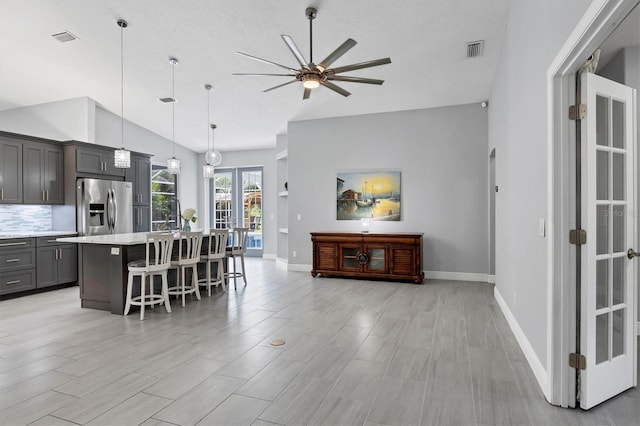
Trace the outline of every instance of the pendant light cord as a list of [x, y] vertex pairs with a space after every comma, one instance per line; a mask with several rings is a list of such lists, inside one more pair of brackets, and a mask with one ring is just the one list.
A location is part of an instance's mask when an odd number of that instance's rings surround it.
[[[210, 95], [211, 89], [210, 86], [207, 90], [207, 99], [208, 103], [207, 112], [207, 123], [210, 119]], [[207, 133], [207, 150], [208, 152], [210, 148], [210, 144], [209, 131], [210, 127], [211, 126], [207, 125], [208, 132]]]
[[121, 89], [121, 144], [124, 148], [124, 68], [123, 41], [123, 37], [124, 25], [120, 25], [121, 31]]
[[175, 95], [175, 62], [172, 62], [172, 100], [173, 98], [172, 107], [172, 147], [173, 157], [175, 157], [175, 102], [176, 104]]

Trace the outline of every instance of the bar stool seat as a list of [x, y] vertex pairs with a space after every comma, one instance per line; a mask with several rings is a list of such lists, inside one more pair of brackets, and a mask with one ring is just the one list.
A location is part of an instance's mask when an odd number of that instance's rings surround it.
[[[140, 320], [144, 320], [145, 306], [149, 306], [153, 307], [157, 304], [164, 304], [167, 312], [171, 312], [168, 290], [167, 274], [170, 266], [171, 253], [173, 245], [173, 235], [169, 234], [148, 234], [146, 241], [146, 256], [144, 260], [133, 261], [128, 263], [128, 274], [127, 291], [124, 315], [128, 314], [132, 305], [136, 306], [140, 306]], [[160, 294], [155, 294], [153, 277], [159, 275], [162, 279], [162, 289]], [[133, 297], [134, 289], [134, 277], [140, 276], [140, 295]], [[147, 277], [149, 277], [149, 293], [146, 292], [147, 282]]]
[[[202, 232], [187, 232], [181, 231], [179, 237], [178, 258], [171, 260], [171, 264], [170, 269], [177, 269], [177, 281], [175, 286], [169, 287], [168, 294], [182, 297], [182, 306], [185, 307], [185, 296], [194, 293], [199, 301], [201, 299], [198, 282], [197, 265], [200, 260], [200, 253], [203, 236]], [[191, 285], [186, 286], [186, 270], [191, 268], [192, 274]]]
[[[224, 264], [226, 257], [226, 247], [229, 233], [227, 229], [211, 229], [209, 233], [209, 241], [207, 253], [201, 256], [201, 261], [206, 262], [206, 278], [199, 280], [199, 285], [207, 287], [207, 291], [209, 298], [211, 295], [211, 287], [220, 285], [221, 284], [224, 291], [226, 292], [226, 286], [224, 272]], [[211, 269], [212, 263], [216, 263], [216, 276], [214, 280], [212, 280], [211, 273]]]

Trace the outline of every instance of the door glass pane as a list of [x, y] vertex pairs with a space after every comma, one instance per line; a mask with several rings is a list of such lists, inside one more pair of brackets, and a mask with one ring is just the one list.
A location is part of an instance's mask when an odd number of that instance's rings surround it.
[[215, 202], [214, 209], [215, 214], [214, 223], [215, 228], [220, 229], [226, 229], [234, 227], [232, 209], [232, 203], [233, 173], [230, 171], [216, 171], [214, 179], [214, 198]]
[[612, 143], [613, 147], [618, 148], [625, 148], [624, 131], [624, 124], [625, 104], [622, 102], [613, 99], [612, 104]]
[[624, 289], [626, 277], [626, 267], [628, 260], [624, 257], [613, 258], [613, 273], [612, 292], [613, 300], [612, 302], [614, 306], [621, 303], [625, 303], [625, 298]]
[[596, 182], [596, 198], [599, 200], [609, 200], [608, 190], [609, 188], [609, 153], [606, 151], [602, 151], [598, 150], [596, 155], [597, 161], [596, 169], [597, 167]]
[[605, 205], [596, 206], [596, 224], [597, 228], [596, 233], [596, 254], [604, 254], [608, 253], [608, 234], [609, 236], [608, 227], [608, 212], [609, 206]]
[[242, 171], [242, 197], [243, 203], [242, 207], [243, 211], [242, 213], [243, 227], [249, 228], [249, 233], [247, 239], [247, 249], [262, 249], [262, 170], [251, 170], [249, 171]]
[[612, 357], [616, 357], [625, 353], [624, 342], [625, 321], [624, 320], [626, 309], [623, 308], [613, 311], [612, 344]]
[[625, 210], [625, 206], [618, 205], [612, 206], [613, 232], [613, 253], [625, 251]]
[[384, 256], [385, 250], [382, 248], [378, 248], [376, 249], [368, 249], [369, 258], [370, 258], [367, 268], [371, 271], [372, 270], [376, 270], [385, 271], [385, 261]]
[[609, 276], [608, 271], [609, 259], [603, 259], [596, 262], [596, 310], [608, 306], [608, 302]]
[[624, 200], [625, 180], [625, 155], [618, 153], [613, 153], [612, 178], [613, 182], [613, 200]]
[[609, 313], [605, 313], [600, 315], [596, 316], [596, 364], [599, 364], [609, 359], [609, 320]]
[[165, 165], [160, 165], [152, 164], [151, 188], [152, 202], [152, 231], [163, 230], [177, 229], [177, 212], [176, 208], [177, 188], [177, 176], [168, 172]]
[[608, 126], [609, 108], [608, 98], [597, 95], [596, 98], [596, 145], [609, 146], [608, 140], [609, 128]]

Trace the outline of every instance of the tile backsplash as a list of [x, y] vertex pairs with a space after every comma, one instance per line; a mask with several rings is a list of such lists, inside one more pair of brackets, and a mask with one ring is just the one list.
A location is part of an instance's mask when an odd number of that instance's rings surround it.
[[52, 231], [52, 211], [51, 206], [37, 205], [0, 205], [0, 233], [7, 233], [31, 231]]

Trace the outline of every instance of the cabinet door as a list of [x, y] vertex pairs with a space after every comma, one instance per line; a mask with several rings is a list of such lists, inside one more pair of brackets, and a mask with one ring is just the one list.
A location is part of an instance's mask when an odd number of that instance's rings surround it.
[[134, 223], [134, 232], [150, 232], [150, 206], [137, 206], [133, 208], [134, 217], [133, 215]]
[[361, 272], [362, 267], [358, 260], [358, 255], [361, 251], [362, 247], [360, 244], [340, 244], [340, 270], [344, 271]]
[[77, 148], [76, 156], [77, 166], [77, 171], [81, 172], [99, 174], [105, 174], [102, 154], [100, 151], [83, 148]]
[[22, 143], [2, 138], [0, 138], [0, 203], [14, 204], [23, 202], [23, 195], [22, 184], [23, 180], [22, 175], [23, 160], [22, 155]]
[[134, 203], [141, 205], [150, 205], [151, 189], [151, 164], [148, 158], [144, 158], [136, 161], [136, 181], [134, 187]]
[[316, 254], [315, 252], [316, 260], [315, 258], [316, 265], [315, 269], [327, 271], [328, 270], [338, 270], [338, 249], [337, 244], [333, 243], [316, 243], [315, 250], [316, 248]]
[[365, 272], [378, 273], [388, 273], [387, 250], [386, 245], [382, 244], [365, 244], [363, 252], [367, 254], [368, 258], [368, 262], [364, 266]]
[[418, 270], [419, 262], [417, 258], [418, 254], [418, 250], [416, 246], [406, 245], [401, 246], [392, 246], [390, 250], [391, 264], [391, 273], [398, 275], [409, 275], [414, 276], [418, 274]]
[[64, 174], [63, 151], [62, 147], [45, 145], [44, 150], [44, 188], [46, 192], [45, 199], [46, 204], [64, 204]]
[[77, 249], [76, 244], [69, 244], [67, 245], [62, 245], [58, 247], [59, 252], [58, 267], [58, 283], [60, 284], [72, 282], [77, 282]]
[[57, 247], [53, 246], [54, 247], [41, 247], [37, 249], [37, 260], [36, 264], [37, 276], [37, 288], [55, 285], [58, 283], [57, 277], [58, 275], [57, 269], [58, 271]]
[[23, 151], [23, 202], [26, 204], [44, 204], [45, 200], [45, 193], [43, 185], [44, 169], [43, 158], [44, 154], [42, 145], [38, 145], [24, 144]]
[[114, 160], [114, 149], [106, 149], [102, 154], [102, 159], [104, 166], [104, 173], [111, 176], [124, 176], [125, 172], [125, 169], [116, 168]]

